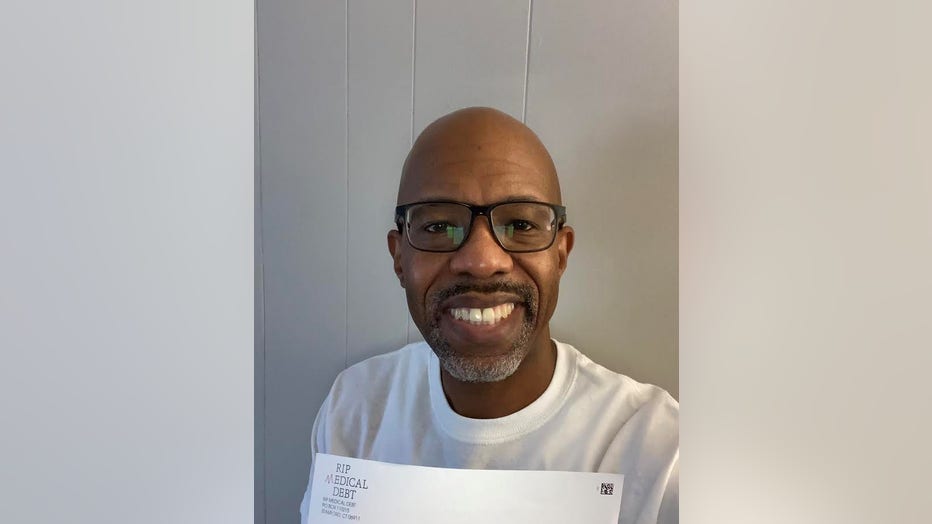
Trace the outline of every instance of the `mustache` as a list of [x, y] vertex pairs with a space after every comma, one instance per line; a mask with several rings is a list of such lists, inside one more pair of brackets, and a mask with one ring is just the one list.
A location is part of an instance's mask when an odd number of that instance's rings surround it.
[[490, 294], [502, 292], [514, 294], [520, 297], [522, 301], [533, 307], [536, 303], [534, 296], [534, 290], [531, 285], [522, 283], [505, 281], [498, 282], [476, 283], [458, 283], [436, 291], [431, 294], [431, 304], [436, 307], [442, 302], [455, 296], [470, 293]]

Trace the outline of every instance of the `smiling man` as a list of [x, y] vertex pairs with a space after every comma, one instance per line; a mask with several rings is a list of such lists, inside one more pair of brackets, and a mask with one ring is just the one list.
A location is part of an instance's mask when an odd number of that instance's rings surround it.
[[[468, 108], [446, 115], [428, 126], [416, 140], [402, 170], [395, 219], [397, 229], [388, 232], [388, 247], [413, 320], [426, 340], [348, 367], [336, 380], [319, 413], [313, 429], [312, 451], [397, 463], [456, 468], [593, 471], [625, 474], [620, 523], [676, 522], [678, 518], [678, 403], [659, 387], [642, 384], [597, 365], [573, 347], [550, 338], [549, 323], [557, 303], [559, 284], [574, 243], [574, 230], [567, 224], [554, 162], [536, 135], [519, 121], [491, 108]], [[306, 522], [309, 486], [302, 505], [302, 522]]]

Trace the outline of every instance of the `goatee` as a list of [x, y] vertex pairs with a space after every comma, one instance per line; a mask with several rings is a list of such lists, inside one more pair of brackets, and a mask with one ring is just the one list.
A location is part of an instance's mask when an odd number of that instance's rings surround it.
[[[527, 284], [508, 282], [498, 282], [482, 284], [457, 284], [430, 294], [428, 302], [429, 323], [425, 339], [437, 356], [443, 369], [454, 378], [463, 382], [479, 383], [498, 382], [511, 376], [518, 368], [530, 351], [532, 335], [538, 306], [533, 287]], [[478, 356], [459, 353], [452, 348], [448, 340], [444, 337], [440, 327], [441, 315], [440, 304], [452, 297], [470, 292], [484, 294], [505, 292], [520, 296], [523, 303], [524, 317], [517, 336], [505, 354], [492, 356]]]

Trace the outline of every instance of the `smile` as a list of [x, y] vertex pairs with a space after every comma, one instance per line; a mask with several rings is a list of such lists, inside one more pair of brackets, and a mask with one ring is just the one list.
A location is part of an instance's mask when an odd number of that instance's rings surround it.
[[449, 309], [450, 315], [457, 320], [467, 322], [474, 325], [492, 325], [496, 324], [511, 314], [515, 307], [515, 303], [504, 303], [493, 307], [479, 308], [470, 308], [462, 307]]

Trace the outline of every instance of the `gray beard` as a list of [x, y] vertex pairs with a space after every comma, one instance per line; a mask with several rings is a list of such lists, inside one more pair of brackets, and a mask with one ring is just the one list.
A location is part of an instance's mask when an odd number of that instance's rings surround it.
[[[462, 382], [479, 383], [498, 382], [510, 377], [518, 368], [531, 349], [531, 339], [537, 312], [537, 301], [532, 288], [525, 284], [501, 282], [489, 284], [457, 285], [434, 294], [431, 301], [431, 315], [425, 339], [437, 356], [443, 369], [454, 378]], [[460, 354], [454, 351], [441, 332], [439, 304], [445, 299], [472, 290], [489, 293], [500, 291], [508, 291], [520, 295], [524, 300], [524, 316], [521, 329], [516, 339], [506, 354], [495, 356], [473, 356]]]
[[532, 329], [531, 324], [526, 317], [518, 337], [506, 354], [495, 356], [475, 356], [463, 355], [455, 352], [443, 336], [438, 325], [432, 325], [426, 340], [438, 358], [443, 369], [454, 378], [462, 382], [481, 383], [498, 382], [510, 377], [518, 368], [530, 350], [530, 341]]

